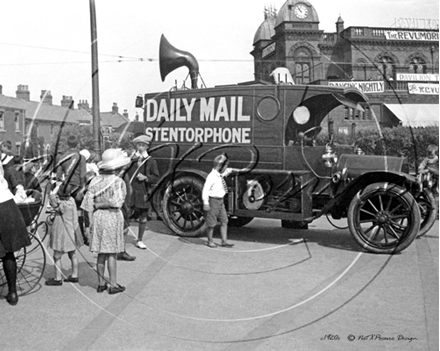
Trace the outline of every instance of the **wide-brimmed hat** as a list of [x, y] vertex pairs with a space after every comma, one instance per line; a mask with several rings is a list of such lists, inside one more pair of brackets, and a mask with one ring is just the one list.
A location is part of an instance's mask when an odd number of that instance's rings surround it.
[[133, 139], [133, 143], [141, 143], [150, 144], [152, 140], [153, 139], [149, 136], [145, 135], [141, 135]]
[[120, 168], [126, 165], [130, 162], [131, 158], [124, 156], [124, 155], [122, 151], [118, 149], [114, 149], [110, 148], [110, 149], [105, 150], [103, 154], [102, 155], [102, 161], [98, 162], [99, 163], [97, 165], [99, 169], [106, 170], [115, 170]]

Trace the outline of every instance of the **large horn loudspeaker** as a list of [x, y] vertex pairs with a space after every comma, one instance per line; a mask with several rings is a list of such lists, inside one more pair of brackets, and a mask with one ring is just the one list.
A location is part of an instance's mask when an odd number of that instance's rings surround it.
[[192, 89], [197, 89], [197, 81], [199, 72], [199, 68], [198, 63], [194, 56], [190, 53], [176, 48], [171, 45], [168, 41], [162, 33], [160, 44], [159, 63], [160, 67], [160, 71], [162, 82], [169, 73], [178, 68], [184, 66], [188, 67], [191, 80], [191, 85]]

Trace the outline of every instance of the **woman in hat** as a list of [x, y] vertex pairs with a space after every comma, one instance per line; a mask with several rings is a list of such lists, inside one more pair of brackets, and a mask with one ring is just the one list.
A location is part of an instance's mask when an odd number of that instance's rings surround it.
[[[117, 284], [116, 273], [117, 262], [116, 257], [118, 253], [124, 251], [124, 238], [123, 234], [124, 220], [121, 208], [123, 206], [126, 195], [126, 186], [123, 180], [117, 175], [121, 168], [130, 163], [130, 158], [126, 157], [120, 149], [107, 149], [102, 155], [102, 161], [98, 163], [100, 174], [93, 178], [85, 195], [82, 203], [81, 208], [86, 211], [89, 217], [90, 228], [85, 228], [89, 232], [90, 243], [89, 247], [91, 252], [98, 253], [97, 263], [98, 281], [98, 285], [97, 292], [100, 293], [108, 289], [110, 295], [125, 291], [125, 287]], [[109, 275], [109, 281], [106, 281], [104, 277], [106, 262]]]
[[16, 305], [18, 301], [16, 282], [17, 278], [17, 265], [14, 253], [24, 247], [30, 245], [30, 240], [27, 232], [25, 223], [20, 211], [13, 199], [13, 194], [9, 189], [8, 184], [4, 177], [4, 169], [0, 161], [0, 258], [3, 263], [3, 268], [8, 287], [8, 293], [6, 297], [7, 302], [12, 305]]
[[158, 181], [159, 175], [157, 164], [155, 160], [149, 155], [148, 150], [151, 143], [151, 137], [145, 135], [141, 135], [132, 140], [136, 147], [137, 150], [132, 157], [132, 163], [127, 171], [132, 189], [132, 195], [131, 204], [139, 216], [138, 241], [137, 239], [136, 247], [140, 249], [146, 249], [146, 245], [142, 241], [148, 218], [148, 214], [150, 209], [150, 198], [152, 195], [152, 185]]

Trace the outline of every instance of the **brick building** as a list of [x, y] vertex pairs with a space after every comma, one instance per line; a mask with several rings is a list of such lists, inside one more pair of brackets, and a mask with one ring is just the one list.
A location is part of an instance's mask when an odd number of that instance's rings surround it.
[[[50, 91], [46, 90], [41, 91], [40, 101], [31, 101], [31, 93], [27, 85], [18, 85], [15, 97], [4, 96], [0, 85], [0, 142], [8, 140], [12, 142], [13, 146], [13, 152], [19, 155], [21, 146], [25, 141], [26, 137], [29, 133], [30, 128], [34, 128], [36, 132], [36, 136], [44, 141], [44, 146], [47, 150], [59, 134], [60, 127], [63, 122], [70, 124], [87, 125], [92, 126], [92, 114], [87, 100], [80, 100], [75, 109], [74, 105], [74, 101], [71, 96], [63, 96], [60, 105], [55, 105]], [[111, 112], [100, 112], [101, 122], [100, 124], [104, 140], [119, 126], [130, 119], [126, 110], [120, 115], [117, 104], [114, 102]]]
[[278, 12], [274, 8], [265, 9], [264, 21], [257, 30], [253, 41], [254, 73], [256, 81], [273, 81], [271, 74], [277, 67], [286, 67], [292, 76], [295, 84], [314, 84], [348, 86], [354, 85], [366, 94], [370, 101], [371, 110], [367, 108], [362, 112], [346, 107], [341, 107], [333, 111], [329, 116], [335, 121], [336, 131], [346, 134], [351, 134], [353, 122], [358, 129], [378, 124], [384, 127], [391, 127], [399, 124], [417, 126], [438, 125], [439, 113], [439, 66], [438, 21], [427, 20], [419, 23], [397, 23], [393, 28], [371, 27], [345, 27], [342, 17], [337, 18], [335, 32], [329, 33], [319, 29], [319, 18], [317, 12], [311, 3], [306, 0], [287, 0]]

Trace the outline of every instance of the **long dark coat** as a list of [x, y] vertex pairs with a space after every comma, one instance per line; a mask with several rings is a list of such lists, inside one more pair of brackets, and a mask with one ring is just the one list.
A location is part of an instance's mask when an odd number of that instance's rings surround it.
[[[130, 181], [131, 188], [127, 196], [130, 196], [130, 206], [135, 208], [144, 209], [149, 209], [153, 186], [159, 179], [159, 173], [156, 161], [151, 156], [144, 162], [140, 163], [139, 159], [136, 155], [132, 160], [131, 164], [127, 170], [126, 175]], [[148, 177], [148, 181], [139, 181], [136, 176], [140, 173]]]

